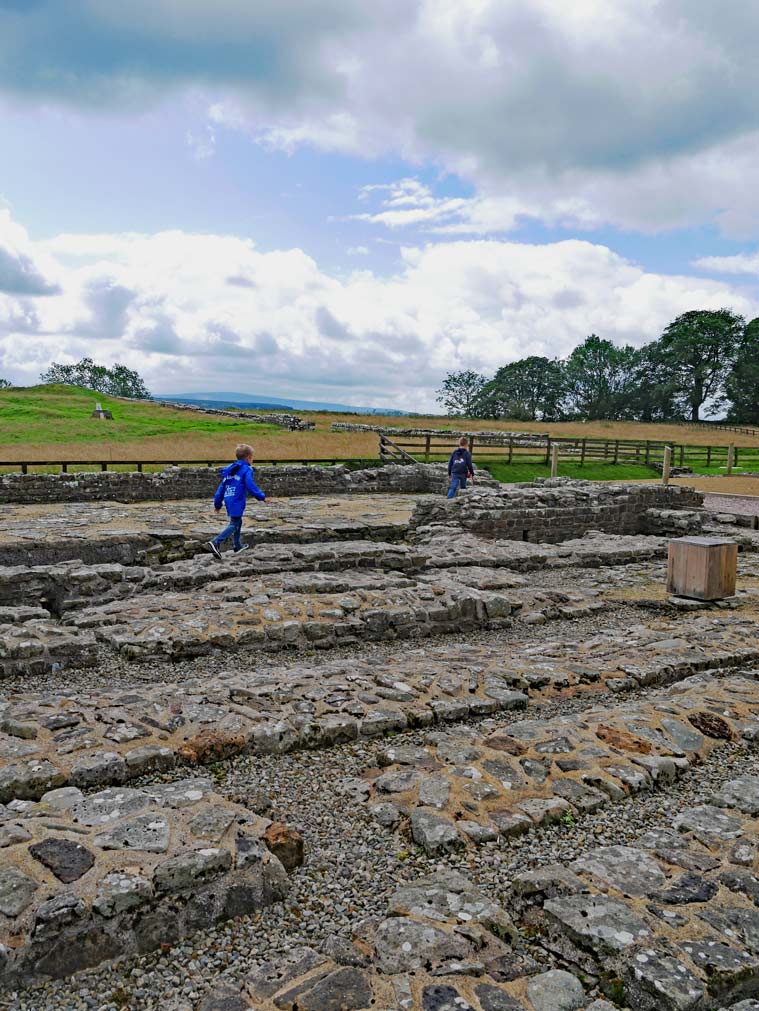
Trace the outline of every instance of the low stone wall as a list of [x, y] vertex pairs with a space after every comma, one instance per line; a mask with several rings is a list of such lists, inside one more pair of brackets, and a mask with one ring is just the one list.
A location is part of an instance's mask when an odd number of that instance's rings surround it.
[[477, 489], [453, 500], [425, 501], [418, 504], [411, 518], [412, 529], [438, 526], [459, 528], [487, 538], [553, 543], [583, 536], [588, 529], [618, 534], [648, 533], [648, 510], [655, 510], [655, 533], [662, 533], [661, 511], [698, 509], [702, 504], [704, 495], [692, 488], [655, 485], [621, 485], [568, 480], [560, 478], [513, 486], [501, 486], [496, 491]]
[[169, 408], [219, 416], [247, 419], [263, 424], [274, 425], [292, 430], [314, 430], [315, 422], [306, 421], [298, 416], [286, 413], [274, 413], [264, 414], [249, 412], [205, 407], [193, 404], [167, 401], [152, 401], [160, 406]]
[[546, 448], [548, 436], [544, 434], [518, 431], [474, 431], [413, 428], [403, 428], [356, 423], [336, 422], [331, 424], [331, 430], [335, 432], [373, 433], [386, 435], [392, 438], [419, 437], [431, 436], [436, 439], [450, 439], [452, 450], [460, 437], [465, 436], [474, 440], [475, 451], [477, 444], [508, 445], [510, 441], [516, 446], [533, 446]]
[[[0, 476], [0, 504], [39, 504], [69, 502], [104, 501], [132, 502], [211, 498], [219, 484], [219, 471], [214, 468], [169, 467], [158, 473], [110, 472], [54, 474], [8, 474]], [[306, 466], [256, 467], [256, 482], [272, 497], [366, 493], [442, 493], [446, 483], [446, 470], [442, 464], [393, 465], [354, 471], [342, 465], [330, 467]], [[487, 475], [480, 475], [477, 479], [481, 485], [495, 487], [498, 483]]]

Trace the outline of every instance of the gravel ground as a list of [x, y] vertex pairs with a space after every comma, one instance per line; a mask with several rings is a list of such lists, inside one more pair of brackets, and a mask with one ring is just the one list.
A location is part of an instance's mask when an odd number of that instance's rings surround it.
[[756, 495], [732, 495], [706, 494], [704, 500], [705, 509], [716, 512], [746, 515], [759, 515], [759, 480], [753, 479], [756, 484]]
[[[692, 770], [671, 789], [636, 796], [579, 819], [574, 827], [554, 825], [506, 842], [490, 844], [442, 859], [426, 857], [403, 833], [379, 827], [363, 804], [343, 782], [373, 765], [381, 742], [354, 742], [335, 749], [282, 756], [245, 756], [217, 768], [218, 788], [232, 796], [262, 791], [273, 799], [275, 816], [302, 830], [307, 842], [307, 860], [293, 876], [291, 893], [285, 903], [200, 933], [172, 948], [79, 975], [74, 981], [59, 981], [38, 990], [0, 999], [0, 1008], [16, 1011], [151, 1011], [190, 1011], [207, 990], [223, 981], [236, 983], [257, 965], [298, 944], [316, 945], [333, 932], [347, 935], [363, 921], [382, 916], [387, 898], [400, 882], [449, 866], [466, 874], [496, 900], [502, 901], [511, 878], [522, 871], [549, 862], [574, 859], [588, 846], [631, 842], [654, 826], [670, 826], [677, 811], [703, 800], [723, 782], [743, 773], [758, 773], [758, 757], [735, 745], [725, 745], [712, 760]], [[547, 718], [597, 704], [605, 698], [594, 694], [592, 699], [554, 700], [533, 708], [535, 718]], [[393, 742], [421, 743], [421, 731], [397, 735]], [[505, 726], [523, 714], [504, 713], [492, 723]], [[606, 696], [609, 705], [620, 703], [620, 698]]]

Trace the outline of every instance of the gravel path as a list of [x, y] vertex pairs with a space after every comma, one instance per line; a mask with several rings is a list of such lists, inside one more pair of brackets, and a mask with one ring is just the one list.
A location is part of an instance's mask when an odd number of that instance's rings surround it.
[[733, 495], [705, 494], [704, 505], [706, 509], [716, 512], [744, 515], [759, 515], [759, 480], [756, 480], [757, 490], [757, 495]]
[[[578, 819], [574, 826], [553, 825], [511, 840], [489, 844], [441, 859], [428, 857], [399, 832], [379, 827], [349, 782], [373, 764], [382, 742], [357, 742], [334, 749], [281, 756], [244, 756], [214, 769], [220, 790], [234, 796], [263, 792], [274, 800], [274, 815], [302, 830], [307, 842], [307, 861], [295, 874], [287, 902], [200, 933], [170, 949], [79, 975], [74, 982], [58, 981], [39, 990], [0, 1000], [0, 1008], [16, 1011], [190, 1011], [205, 992], [221, 980], [236, 983], [261, 962], [302, 943], [317, 945], [334, 932], [349, 935], [362, 921], [382, 916], [388, 895], [402, 882], [446, 866], [467, 874], [495, 899], [501, 901], [514, 874], [548, 862], [574, 859], [588, 846], [632, 842], [651, 827], [669, 827], [677, 811], [703, 800], [722, 783], [738, 775], [758, 772], [758, 757], [736, 745], [725, 745], [712, 760], [692, 770], [669, 791], [642, 794]], [[603, 701], [615, 706], [619, 698], [595, 695], [587, 699], [553, 700], [533, 708], [536, 719], [566, 714]], [[395, 736], [394, 743], [421, 743], [424, 733], [417, 731]], [[492, 723], [504, 726], [524, 715], [505, 712]]]

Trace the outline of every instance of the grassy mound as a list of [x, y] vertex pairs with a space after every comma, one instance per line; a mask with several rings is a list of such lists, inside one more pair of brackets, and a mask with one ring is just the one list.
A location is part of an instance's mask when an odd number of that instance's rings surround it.
[[[220, 433], [228, 435], [230, 440], [278, 430], [274, 426], [258, 424], [247, 419], [233, 419], [162, 407], [147, 401], [132, 401], [112, 398], [84, 388], [53, 384], [0, 390], [0, 446], [19, 446], [25, 444], [99, 443], [118, 444], [157, 436], [172, 437], [184, 441], [193, 436]], [[113, 414], [113, 421], [102, 421], [90, 417], [97, 401]]]

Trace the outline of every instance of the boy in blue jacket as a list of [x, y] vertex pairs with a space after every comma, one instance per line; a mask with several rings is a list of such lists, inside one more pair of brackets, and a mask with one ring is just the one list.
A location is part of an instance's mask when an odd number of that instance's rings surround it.
[[263, 503], [267, 501], [265, 493], [256, 485], [252, 465], [253, 450], [250, 445], [241, 444], [236, 447], [236, 461], [223, 469], [221, 473], [222, 478], [214, 497], [215, 513], [220, 513], [223, 501], [229, 517], [229, 524], [220, 534], [208, 543], [212, 553], [218, 560], [222, 558], [220, 546], [232, 535], [235, 554], [245, 550], [249, 547], [240, 542], [242, 520], [248, 493]]

